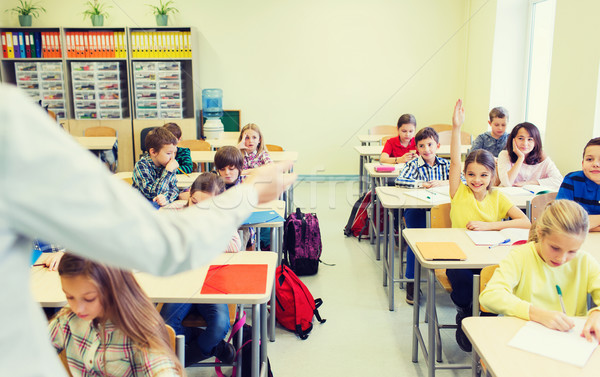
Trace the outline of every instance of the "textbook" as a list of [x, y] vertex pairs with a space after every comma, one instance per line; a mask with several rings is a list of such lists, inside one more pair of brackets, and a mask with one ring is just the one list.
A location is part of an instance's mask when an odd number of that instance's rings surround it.
[[598, 345], [598, 341], [594, 338], [594, 340], [590, 342], [580, 335], [587, 318], [578, 317], [576, 318], [571, 318], [575, 323], [575, 327], [567, 332], [563, 332], [550, 329], [538, 323], [530, 321], [525, 324], [515, 335], [507, 345], [517, 348], [556, 360], [571, 364], [582, 368], [587, 362], [589, 358]]
[[261, 211], [253, 212], [241, 225], [248, 225], [264, 223], [279, 222], [283, 222], [285, 221], [276, 211], [272, 210]]
[[482, 246], [501, 246], [499, 245], [507, 246], [515, 244], [516, 242], [520, 243], [523, 241], [527, 241], [529, 233], [529, 229], [507, 228], [499, 231], [472, 231], [466, 230], [466, 234], [471, 238], [475, 245]]

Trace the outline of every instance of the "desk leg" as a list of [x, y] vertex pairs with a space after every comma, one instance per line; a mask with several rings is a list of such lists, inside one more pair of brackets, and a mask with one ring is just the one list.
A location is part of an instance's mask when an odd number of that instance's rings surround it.
[[377, 232], [376, 228], [376, 224], [372, 223], [375, 219], [375, 212], [374, 214], [375, 208], [374, 204], [375, 186], [375, 179], [374, 177], [370, 177], [370, 181], [369, 179], [370, 185], [369, 189], [371, 192], [370, 202], [371, 208], [371, 215], [369, 221], [368, 227], [369, 231], [368, 236], [369, 236], [370, 244], [372, 245], [374, 244], [374, 240], [373, 235]]
[[386, 287], [387, 285], [387, 267], [389, 251], [388, 225], [389, 221], [388, 216], [388, 209], [385, 209], [384, 214], [384, 230], [383, 235], [384, 241], [382, 266], [383, 268], [383, 286]]
[[[274, 285], [273, 285], [270, 303], [269, 328], [269, 340], [273, 343], [275, 340], [275, 330], [276, 312], [275, 308], [276, 302], [276, 295], [275, 286], [276, 282], [274, 280]], [[281, 259], [281, 253], [282, 245], [278, 243], [279, 238], [278, 234], [279, 232], [279, 228], [270, 228], [270, 235], [271, 249], [278, 254], [277, 264], [279, 267]]]
[[413, 329], [412, 352], [412, 362], [417, 364], [418, 360], [418, 348], [419, 344], [418, 339], [419, 326], [420, 294], [417, 292], [420, 292], [421, 274], [421, 267], [419, 262], [417, 258], [415, 258], [414, 285], [414, 292], [418, 293], [414, 296], [413, 311]]
[[260, 316], [261, 325], [260, 327], [261, 333], [260, 340], [261, 338], [260, 347], [260, 365], [266, 365], [267, 363], [267, 307], [266, 303], [260, 305]]
[[[427, 362], [428, 366], [428, 377], [435, 377], [435, 371], [436, 341], [435, 337], [436, 333], [435, 328], [435, 319], [430, 318], [428, 324], [428, 358]], [[434, 269], [428, 269], [428, 296], [427, 298], [428, 312], [430, 316], [433, 316], [435, 312], [435, 276]]]
[[[381, 242], [379, 225], [381, 220], [380, 209], [380, 202], [378, 198], [375, 201], [375, 211], [376, 211], [375, 215], [376, 223], [375, 227], [376, 243], [376, 260], [380, 260], [381, 258]], [[374, 195], [374, 190], [373, 193]]]
[[259, 377], [260, 349], [260, 310], [260, 304], [252, 304], [252, 332], [251, 353], [252, 357], [251, 372], [251, 377]]
[[362, 195], [363, 191], [363, 177], [364, 163], [364, 159], [365, 157], [361, 155], [359, 159], [359, 196]]
[[[399, 278], [404, 280], [404, 238], [402, 237], [403, 225], [402, 227], [403, 212], [403, 208], [399, 208], [398, 213], [398, 234], [399, 256]], [[402, 288], [404, 287], [404, 283], [400, 281], [400, 287]], [[394, 223], [392, 223], [393, 232], [395, 230]]]
[[389, 310], [392, 311], [394, 310], [394, 273], [395, 255], [394, 248], [395, 244], [394, 235], [394, 216], [393, 209], [390, 209], [389, 212], [388, 230], [389, 244], [388, 265], [389, 269], [388, 274], [388, 288], [389, 306]]

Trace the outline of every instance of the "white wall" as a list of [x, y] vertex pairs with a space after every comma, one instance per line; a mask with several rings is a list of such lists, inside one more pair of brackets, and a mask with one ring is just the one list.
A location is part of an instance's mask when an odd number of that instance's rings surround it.
[[[267, 142], [300, 152], [300, 159], [295, 170], [301, 174], [358, 174], [358, 157], [352, 147], [358, 143], [355, 135], [367, 132], [369, 127], [380, 124], [394, 124], [402, 113], [411, 112], [416, 116], [419, 127], [434, 123], [449, 123], [453, 102], [465, 92], [466, 14], [468, 1], [426, 0], [258, 0], [254, 1], [232, 0], [209, 1], [175, 0], [180, 12], [173, 19], [175, 25], [191, 25], [197, 29], [198, 73], [195, 84], [198, 94], [202, 88], [219, 87], [224, 90], [224, 107], [228, 109], [242, 109], [242, 123], [255, 122], [263, 129]], [[67, 0], [43, 0], [42, 4], [49, 11], [34, 21], [34, 26], [89, 26], [91, 21], [82, 19], [83, 1]], [[146, 4], [157, 1], [113, 1], [105, 26], [153, 26], [155, 21]], [[0, 11], [0, 26], [17, 26], [16, 17]], [[489, 46], [485, 52], [491, 56], [492, 34], [488, 33], [480, 44]], [[6, 8], [17, 1], [10, 0], [3, 3]], [[482, 105], [486, 114], [489, 99]], [[475, 21], [486, 22], [477, 15]]]

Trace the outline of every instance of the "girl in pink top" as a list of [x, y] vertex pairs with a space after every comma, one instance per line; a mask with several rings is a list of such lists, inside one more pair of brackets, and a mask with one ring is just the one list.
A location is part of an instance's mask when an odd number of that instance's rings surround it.
[[562, 181], [563, 177], [559, 170], [550, 158], [543, 152], [541, 139], [539, 131], [535, 125], [528, 122], [524, 122], [519, 124], [513, 128], [507, 140], [506, 150], [501, 151], [498, 157], [498, 173], [500, 181], [500, 186], [511, 186], [540, 185], [558, 189]]

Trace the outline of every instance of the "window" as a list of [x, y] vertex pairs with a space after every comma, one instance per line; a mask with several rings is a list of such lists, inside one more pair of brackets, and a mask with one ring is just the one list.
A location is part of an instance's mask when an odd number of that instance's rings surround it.
[[529, 53], [527, 77], [525, 119], [538, 127], [543, 137], [545, 133], [548, 101], [553, 40], [554, 20], [556, 5], [556, 0], [531, 0]]

